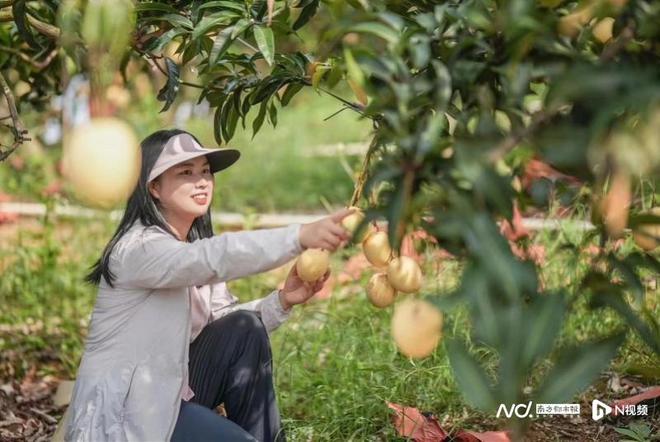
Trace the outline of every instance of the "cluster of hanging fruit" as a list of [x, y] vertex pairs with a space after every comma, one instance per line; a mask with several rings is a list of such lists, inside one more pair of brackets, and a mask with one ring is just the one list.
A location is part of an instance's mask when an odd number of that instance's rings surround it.
[[[395, 253], [390, 245], [387, 233], [374, 226], [369, 226], [359, 239], [366, 259], [377, 270], [371, 277], [366, 288], [367, 297], [371, 304], [379, 308], [386, 308], [394, 303], [399, 293], [410, 294], [419, 291], [423, 282], [422, 269], [413, 258]], [[407, 298], [395, 305], [391, 325], [391, 334], [400, 352], [410, 358], [423, 358], [432, 353], [441, 339], [443, 319], [442, 313], [430, 303], [421, 299]], [[329, 252], [322, 249], [308, 249], [296, 260], [296, 271], [301, 279], [308, 282], [317, 281], [329, 268]], [[353, 212], [342, 220], [342, 226], [354, 235], [366, 216], [364, 212], [356, 207], [350, 207]]]

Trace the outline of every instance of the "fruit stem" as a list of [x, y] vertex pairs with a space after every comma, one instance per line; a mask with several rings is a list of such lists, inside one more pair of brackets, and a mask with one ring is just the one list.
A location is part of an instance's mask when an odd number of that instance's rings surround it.
[[357, 182], [355, 186], [353, 194], [350, 202], [349, 207], [355, 206], [357, 202], [360, 198], [365, 184], [368, 176], [368, 171], [371, 158], [376, 149], [378, 145], [378, 140], [376, 136], [374, 136], [366, 153], [363, 161]]

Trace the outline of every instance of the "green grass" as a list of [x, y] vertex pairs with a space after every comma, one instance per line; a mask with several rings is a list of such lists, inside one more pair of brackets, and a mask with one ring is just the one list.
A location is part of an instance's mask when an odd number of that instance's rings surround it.
[[[331, 299], [296, 307], [291, 318], [272, 334], [277, 401], [291, 441], [377, 440], [397, 440], [386, 401], [419, 408], [445, 418], [448, 426], [483, 430], [501, 428], [506, 425], [467, 406], [457, 389], [443, 344], [428, 358], [416, 362], [404, 357], [397, 350], [388, 332], [393, 309], [375, 309], [367, 302], [363, 289], [369, 276], [368, 272], [360, 280], [336, 286]], [[21, 378], [32, 364], [36, 364], [40, 374], [53, 374], [67, 378], [74, 377], [82, 353], [87, 319], [94, 302], [96, 291], [80, 282], [85, 270], [97, 257], [113, 230], [114, 224], [79, 221], [52, 223], [50, 229], [21, 234], [19, 246], [2, 249], [0, 259], [6, 266], [0, 279], [0, 326], [15, 327], [15, 332], [0, 332], [0, 379]], [[563, 346], [605, 335], [624, 323], [610, 311], [589, 311], [584, 299], [579, 299], [564, 326], [559, 343], [550, 359], [540, 362], [531, 383], [537, 385], [551, 366], [551, 359], [559, 355]], [[548, 254], [542, 276], [548, 288], [566, 286], [579, 298], [575, 283], [586, 269], [586, 256], [571, 262], [559, 246], [564, 242], [580, 240], [580, 232], [564, 231], [537, 235], [534, 241], [544, 245]], [[461, 265], [455, 261], [443, 261], [435, 272], [430, 265], [425, 269], [427, 280], [422, 296], [448, 293], [460, 279]], [[632, 333], [610, 369], [622, 373], [632, 364], [658, 365], [660, 360]], [[265, 274], [230, 282], [230, 289], [243, 301], [263, 296], [275, 287], [284, 276]], [[465, 309], [446, 311], [446, 336], [466, 336], [470, 327]], [[338, 274], [345, 258], [357, 250], [348, 249], [333, 256], [333, 271]], [[481, 349], [480, 354], [490, 373], [496, 371], [496, 357]], [[660, 314], [656, 291], [649, 290], [647, 296], [655, 314]]]

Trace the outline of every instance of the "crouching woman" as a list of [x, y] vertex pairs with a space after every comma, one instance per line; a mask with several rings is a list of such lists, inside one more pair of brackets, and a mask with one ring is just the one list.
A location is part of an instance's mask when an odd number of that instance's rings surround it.
[[[177, 130], [159, 130], [141, 142], [142, 164], [138, 185], [130, 197], [119, 226], [86, 279], [99, 287], [71, 400], [63, 427], [66, 441], [285, 441], [273, 386], [272, 361], [269, 334], [288, 318], [294, 305], [304, 303], [320, 289], [329, 273], [313, 283], [302, 282], [293, 267], [281, 290], [275, 290], [260, 299], [242, 303], [227, 289], [226, 282], [280, 267], [307, 248], [323, 248], [333, 251], [347, 243], [347, 233], [341, 226], [341, 219], [351, 212], [343, 210], [310, 224], [294, 224], [282, 228], [213, 234], [210, 209], [214, 188], [214, 173], [232, 165], [240, 155], [235, 149], [205, 149], [192, 134]], [[221, 402], [225, 405], [226, 418], [213, 411]]]

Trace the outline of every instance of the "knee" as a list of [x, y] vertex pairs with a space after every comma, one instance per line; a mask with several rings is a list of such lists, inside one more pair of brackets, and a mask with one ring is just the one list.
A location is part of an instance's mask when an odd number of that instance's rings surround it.
[[236, 310], [230, 314], [232, 325], [235, 331], [241, 332], [247, 334], [253, 334], [260, 337], [267, 336], [265, 327], [260, 317], [255, 311], [245, 310]]

